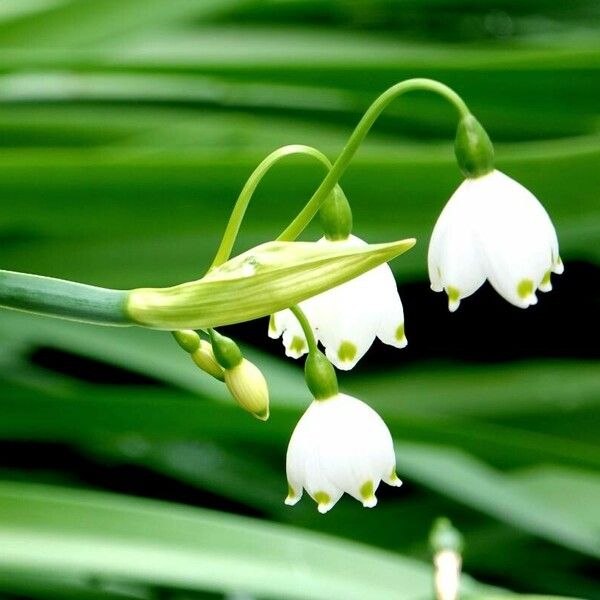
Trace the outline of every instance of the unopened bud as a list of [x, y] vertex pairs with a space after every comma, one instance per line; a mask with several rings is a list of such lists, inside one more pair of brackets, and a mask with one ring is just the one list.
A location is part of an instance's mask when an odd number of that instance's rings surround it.
[[433, 552], [435, 593], [437, 600], [456, 600], [459, 592], [462, 563], [461, 553], [463, 545], [463, 538], [459, 531], [454, 528], [449, 520], [445, 518], [438, 518], [433, 526], [430, 535], [430, 542]]
[[237, 344], [230, 338], [221, 334], [214, 329], [210, 329], [209, 334], [211, 339], [214, 355], [219, 365], [225, 369], [232, 369], [241, 363], [243, 356]]
[[204, 371], [220, 381], [224, 381], [224, 371], [217, 361], [214, 354], [213, 349], [210, 343], [204, 340], [200, 340], [199, 347], [191, 356], [196, 365]]
[[245, 410], [251, 413], [257, 418], [264, 421], [268, 420], [269, 414], [269, 395], [267, 383], [261, 371], [252, 363], [244, 358], [238, 365], [230, 369], [225, 369], [224, 374], [225, 382], [230, 392], [238, 404]]
[[173, 331], [172, 334], [175, 339], [181, 348], [185, 351], [191, 354], [195, 352], [200, 346], [201, 340], [200, 336], [195, 332], [197, 331], [186, 329], [188, 330], [183, 330]]
[[435, 591], [437, 600], [456, 600], [458, 597], [460, 582], [461, 566], [462, 560], [460, 554], [452, 550], [444, 550], [434, 554], [434, 567], [435, 571], [434, 578]]

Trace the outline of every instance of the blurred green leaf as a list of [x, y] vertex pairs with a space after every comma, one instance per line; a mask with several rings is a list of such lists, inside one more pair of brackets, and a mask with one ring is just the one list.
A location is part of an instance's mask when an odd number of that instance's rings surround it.
[[0, 540], [4, 549], [0, 557], [0, 565], [17, 573], [35, 568], [38, 573], [62, 573], [68, 576], [85, 573], [102, 578], [180, 588], [231, 592], [241, 591], [267, 598], [301, 598], [328, 599], [334, 597], [362, 600], [367, 597], [391, 597], [401, 587], [404, 598], [421, 598], [428, 595], [430, 586], [430, 568], [418, 562], [352, 543], [289, 528], [209, 511], [102, 493], [20, 484], [0, 483]]
[[577, 508], [572, 504], [568, 507], [561, 505], [560, 509], [546, 503], [543, 495], [534, 494], [513, 484], [511, 479], [456, 449], [421, 445], [414, 445], [396, 442], [398, 472], [407, 474], [419, 482], [489, 514], [502, 521], [596, 558], [600, 557], [600, 535], [582, 524], [577, 517]]
[[576, 469], [546, 465], [517, 472], [514, 476], [517, 488], [543, 500], [544, 504], [569, 514], [569, 518], [578, 521], [582, 527], [590, 528], [600, 542], [600, 512], [598, 508], [600, 504], [600, 475], [596, 472], [592, 472]]
[[[557, 226], [563, 258], [572, 264], [549, 303], [584, 293], [581, 311], [590, 310], [588, 338], [593, 339], [595, 281], [578, 279], [576, 261], [587, 261], [589, 274], [600, 264], [600, 113], [597, 100], [600, 90], [600, 11], [597, 1], [509, 0], [264, 0], [176, 0], [166, 3], [137, 0], [5, 0], [0, 3], [0, 241], [3, 267], [122, 288], [173, 284], [198, 277], [211, 259], [234, 201], [247, 176], [266, 153], [287, 142], [316, 145], [334, 159], [371, 99], [401, 78], [424, 76], [440, 79], [460, 92], [495, 140], [499, 167], [528, 187], [543, 202]], [[0, 312], [0, 434], [5, 478], [85, 486], [93, 482], [118, 487], [121, 468], [144, 481], [134, 493], [176, 498], [186, 489], [198, 502], [296, 524], [427, 559], [424, 533], [438, 514], [448, 514], [466, 536], [465, 570], [519, 591], [597, 598], [594, 563], [598, 537], [598, 372], [591, 343], [582, 361], [574, 333], [562, 347], [553, 341], [552, 361], [535, 356], [502, 364], [414, 361], [424, 344], [394, 371], [369, 372], [369, 366], [341, 379], [343, 388], [369, 402], [383, 415], [402, 449], [405, 487], [397, 494], [383, 488], [377, 511], [366, 511], [348, 498], [323, 520], [308, 500], [291, 511], [283, 506], [285, 447], [298, 416], [309, 401], [298, 365], [246, 349], [270, 379], [273, 409], [269, 424], [257, 423], [237, 409], [219, 385], [203, 377], [167, 336], [136, 330], [101, 330]], [[414, 251], [391, 264], [401, 283], [425, 280], [427, 241], [436, 217], [461, 178], [452, 158], [453, 111], [438, 98], [418, 93], [390, 105], [343, 178], [343, 186], [353, 205], [356, 233], [371, 242], [415, 236], [420, 240]], [[22, 569], [0, 568], [0, 589], [6, 595], [36, 598], [215, 598], [214, 594], [104, 577], [90, 580], [87, 569], [49, 574], [32, 564]], [[272, 171], [259, 188], [238, 242], [240, 250], [274, 237], [311, 194], [323, 176], [320, 166], [298, 157]], [[43, 497], [27, 488], [21, 532], [47, 544]], [[548, 321], [548, 340], [573, 325], [567, 314]], [[109, 385], [104, 373], [116, 375], [137, 384]], [[74, 544], [77, 525], [72, 523], [61, 534]], [[125, 535], [111, 537], [121, 551]], [[420, 597], [431, 595], [425, 578]], [[321, 236], [314, 226], [305, 237]], [[469, 326], [486, 326], [485, 317]]]

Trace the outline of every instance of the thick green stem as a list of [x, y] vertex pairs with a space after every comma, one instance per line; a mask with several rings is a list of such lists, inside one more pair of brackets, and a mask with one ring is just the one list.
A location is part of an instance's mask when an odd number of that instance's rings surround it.
[[125, 307], [129, 292], [124, 290], [115, 290], [96, 287], [69, 281], [28, 274], [0, 270], [0, 306], [17, 310], [95, 324], [115, 326], [135, 325], [126, 314]]
[[246, 182], [235, 204], [220, 245], [210, 268], [216, 267], [227, 261], [231, 253], [246, 211], [255, 190], [264, 176], [278, 161], [287, 156], [298, 154], [311, 156], [319, 160], [328, 170], [332, 165], [325, 155], [315, 148], [304, 145], [287, 145], [276, 150], [267, 156], [255, 169]]
[[468, 116], [470, 112], [466, 104], [452, 89], [437, 81], [428, 79], [418, 78], [404, 81], [394, 85], [377, 98], [369, 108], [355, 129], [343, 150], [322, 182], [306, 205], [294, 220], [282, 233], [276, 240], [283, 241], [290, 241], [296, 239], [316, 214], [322, 203], [326, 199], [337, 183], [372, 126], [383, 111], [393, 100], [407, 92], [419, 90], [437, 93], [449, 101], [456, 109], [460, 117]]

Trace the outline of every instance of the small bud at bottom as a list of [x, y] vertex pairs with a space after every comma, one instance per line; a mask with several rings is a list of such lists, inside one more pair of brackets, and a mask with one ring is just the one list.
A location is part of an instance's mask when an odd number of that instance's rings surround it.
[[434, 555], [434, 570], [435, 568], [434, 581], [437, 600], [457, 600], [460, 583], [461, 565], [462, 561], [459, 553], [452, 550], [443, 550]]
[[193, 330], [178, 330], [171, 333], [181, 348], [190, 354], [195, 352], [200, 346], [200, 336]]
[[200, 340], [199, 348], [191, 354], [192, 358], [196, 365], [206, 372], [220, 381], [224, 381], [224, 372], [222, 367], [218, 363], [215, 358], [211, 344], [204, 340]]
[[252, 363], [246, 359], [242, 359], [241, 363], [231, 369], [226, 369], [224, 375], [226, 384], [230, 392], [239, 405], [245, 410], [251, 413], [258, 419], [265, 421], [269, 418], [269, 395], [267, 383], [261, 371]]

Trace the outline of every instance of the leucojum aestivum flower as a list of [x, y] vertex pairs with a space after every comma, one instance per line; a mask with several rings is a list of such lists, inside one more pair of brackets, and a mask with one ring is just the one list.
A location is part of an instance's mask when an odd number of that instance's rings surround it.
[[[210, 269], [202, 278], [167, 288], [114, 290], [24, 273], [0, 271], [0, 307], [108, 326], [138, 326], [171, 332], [179, 345], [200, 369], [223, 384], [240, 407], [265, 422], [270, 414], [267, 380], [257, 366], [246, 359], [236, 342], [215, 330], [221, 326], [269, 316], [268, 335], [274, 338], [282, 337], [286, 355], [296, 359], [305, 356], [305, 380], [313, 399], [290, 437], [286, 463], [288, 489], [285, 504], [296, 505], [305, 491], [317, 504], [319, 512], [328, 512], [346, 492], [367, 507], [376, 506], [378, 485], [399, 486], [392, 434], [380, 416], [367, 403], [339, 391], [335, 368], [349, 370], [364, 356], [376, 338], [399, 349], [407, 345], [403, 306], [388, 262], [413, 247], [415, 239], [373, 244], [352, 235], [352, 208], [338, 181], [378, 116], [395, 98], [417, 89], [440, 94], [458, 113], [455, 156], [465, 179], [442, 210], [430, 238], [428, 267], [432, 290], [446, 292], [451, 312], [487, 280], [504, 299], [523, 309], [537, 302], [536, 291], [551, 291], [551, 274], [563, 272], [556, 232], [545, 210], [532, 193], [494, 167], [494, 152], [488, 135], [461, 98], [447, 86], [429, 79], [411, 79], [394, 85], [373, 101], [334, 163], [314, 147], [293, 144], [275, 150], [260, 163], [243, 186]], [[251, 197], [265, 174], [283, 158], [300, 154], [318, 160], [327, 174], [305, 206], [278, 237], [232, 258], [231, 253]], [[295, 241], [309, 223], [318, 214], [324, 234], [316, 243]], [[440, 578], [446, 571], [446, 553], [439, 560]]]

